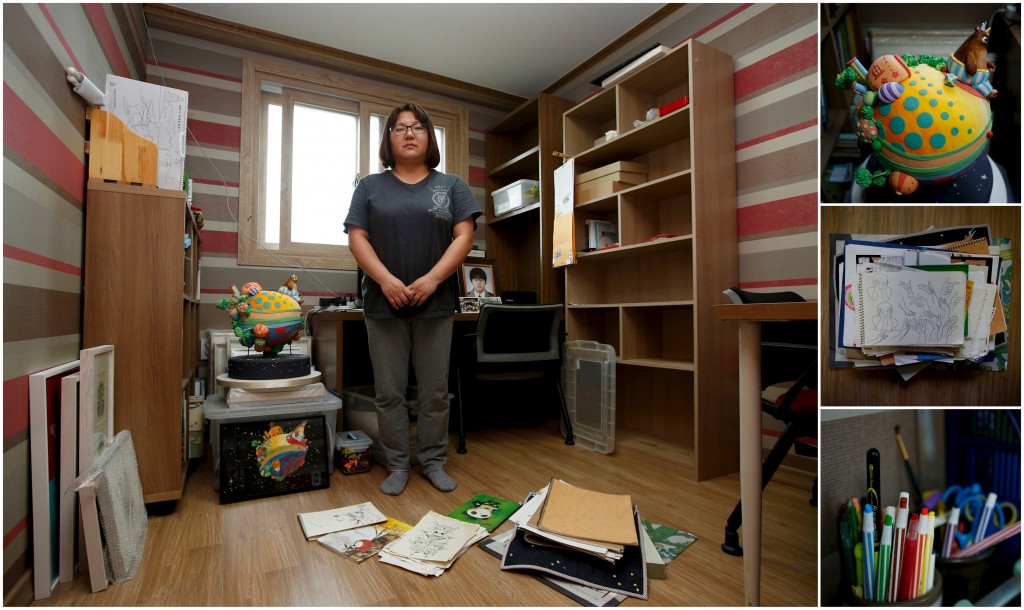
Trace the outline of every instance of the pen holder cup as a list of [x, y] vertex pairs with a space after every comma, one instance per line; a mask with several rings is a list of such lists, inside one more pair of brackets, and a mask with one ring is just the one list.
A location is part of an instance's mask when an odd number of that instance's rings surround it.
[[871, 602], [859, 598], [847, 587], [846, 593], [843, 596], [843, 605], [851, 607], [873, 606], [878, 607], [937, 607], [943, 605], [943, 583], [942, 574], [936, 571], [932, 589], [923, 595], [911, 600], [892, 602]]
[[976, 601], [989, 589], [984, 586], [991, 559], [996, 551], [994, 546], [977, 555], [960, 558], [937, 558], [936, 569], [944, 577], [946, 584], [946, 599], [952, 604], [965, 599], [972, 602]]

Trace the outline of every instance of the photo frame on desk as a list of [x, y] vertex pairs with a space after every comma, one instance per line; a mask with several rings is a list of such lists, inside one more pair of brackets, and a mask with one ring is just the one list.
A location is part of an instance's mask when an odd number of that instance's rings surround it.
[[81, 350], [80, 355], [81, 364], [80, 379], [79, 458], [78, 468], [80, 473], [88, 470], [114, 437], [114, 366], [115, 350], [113, 345], [104, 345]]
[[460, 313], [469, 313], [478, 314], [481, 308], [486, 304], [502, 304], [502, 297], [460, 297]]
[[[499, 274], [497, 262], [492, 259], [477, 258], [472, 260], [467, 260], [461, 264], [459, 274], [460, 297], [495, 297], [500, 296]], [[482, 295], [475, 293], [479, 285], [485, 291]]]
[[71, 534], [61, 528], [60, 512], [61, 506], [59, 491], [64, 483], [60, 466], [63, 455], [61, 444], [61, 419], [64, 379], [78, 373], [80, 361], [76, 360], [33, 374], [29, 376], [30, 408], [29, 434], [32, 526], [33, 577], [34, 599], [44, 599], [49, 597], [59, 579], [60, 538]]

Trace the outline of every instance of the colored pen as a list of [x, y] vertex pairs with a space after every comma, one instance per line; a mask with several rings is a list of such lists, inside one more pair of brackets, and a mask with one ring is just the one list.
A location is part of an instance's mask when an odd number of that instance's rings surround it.
[[874, 588], [875, 567], [874, 564], [874, 550], [875, 546], [874, 537], [874, 517], [871, 503], [866, 503], [864, 507], [863, 520], [862, 518], [863, 570], [864, 594], [863, 599], [870, 601], [875, 599]]
[[910, 480], [918, 502], [921, 502], [923, 498], [920, 488], [910, 463], [909, 455], [900, 434], [900, 427], [896, 425], [895, 430], [896, 439], [900, 449]]
[[[870, 448], [866, 454], [867, 466], [866, 473], [867, 497], [867, 503], [871, 505], [874, 522], [874, 530], [880, 533], [880, 520], [882, 517], [880, 510], [880, 452], [875, 448]], [[876, 536], [876, 552], [880, 541]]]
[[992, 519], [993, 510], [998, 496], [994, 492], [990, 492], [987, 497], [983, 510], [975, 528], [973, 544], [977, 544], [985, 538], [985, 534], [989, 523]]
[[896, 514], [893, 537], [892, 565], [890, 571], [890, 581], [887, 601], [892, 602], [897, 601], [904, 556], [904, 548], [907, 535], [909, 492], [901, 492], [899, 496], [899, 504]]
[[854, 548], [854, 554], [856, 573], [856, 584], [854, 588], [854, 592], [857, 597], [861, 599], [865, 599], [865, 590], [866, 574], [864, 570], [864, 548], [863, 543], [857, 542]]
[[954, 506], [947, 521], [941, 553], [941, 557], [946, 558], [950, 557], [953, 551], [955, 536], [958, 526], [960, 510], [959, 506]]
[[1020, 534], [1021, 528], [1021, 521], [1016, 521], [1015, 523], [993, 534], [980, 543], [972, 545], [953, 554], [954, 558], [971, 556], [981, 552], [990, 547], [993, 546], [1006, 539]]
[[841, 554], [841, 558], [847, 582], [851, 588], [856, 588], [856, 574], [853, 549], [853, 540], [851, 539], [849, 527], [849, 515], [844, 504], [839, 515], [840, 544]]
[[898, 600], [903, 601], [912, 599], [917, 596], [919, 569], [919, 557], [917, 550], [919, 539], [918, 533], [919, 517], [918, 513], [911, 513], [907, 527], [904, 552], [901, 570]]
[[855, 533], [859, 533], [862, 529], [861, 522], [861, 512], [859, 498], [851, 498], [849, 505], [849, 509], [852, 519], [851, 523], [854, 527]]
[[886, 514], [884, 518], [884, 523], [880, 539], [877, 575], [875, 583], [875, 601], [880, 602], [884, 602], [886, 597], [891, 560], [892, 546], [892, 526], [893, 520], [891, 515]]
[[931, 512], [929, 516], [928, 535], [929, 533], [928, 553], [927, 558], [928, 562], [924, 589], [922, 594], [929, 593], [934, 585], [934, 577], [936, 566], [935, 560], [937, 556], [934, 546], [934, 533], [936, 520], [937, 518], [935, 513]]
[[927, 508], [922, 508], [918, 524], [918, 562], [919, 570], [917, 582], [914, 583], [915, 593], [914, 597], [921, 595], [926, 591], [924, 589], [927, 576], [927, 569], [928, 557], [931, 551], [930, 546], [930, 539], [929, 525], [931, 522], [931, 516]]

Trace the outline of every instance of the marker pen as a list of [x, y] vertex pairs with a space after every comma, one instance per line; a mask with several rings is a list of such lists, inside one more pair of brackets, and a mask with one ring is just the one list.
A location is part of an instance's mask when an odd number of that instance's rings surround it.
[[887, 601], [893, 602], [897, 601], [901, 575], [903, 567], [905, 540], [906, 542], [909, 508], [909, 492], [900, 492], [899, 497], [899, 504], [896, 514], [893, 539], [892, 566], [890, 572], [890, 583]]

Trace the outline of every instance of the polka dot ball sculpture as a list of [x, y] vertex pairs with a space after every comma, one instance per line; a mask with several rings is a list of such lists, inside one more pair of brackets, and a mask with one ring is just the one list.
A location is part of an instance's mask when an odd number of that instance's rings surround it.
[[883, 55], [866, 68], [855, 58], [849, 61], [845, 70], [836, 77], [835, 86], [855, 91], [859, 101], [853, 122], [860, 141], [870, 145], [877, 169], [873, 171], [861, 167], [855, 174], [855, 181], [863, 188], [888, 184], [898, 196], [911, 194], [921, 185], [943, 183], [965, 173], [985, 151], [991, 132], [993, 119], [989, 100], [998, 95], [989, 82], [992, 65], [985, 58], [989, 31], [983, 24], [949, 57]]

